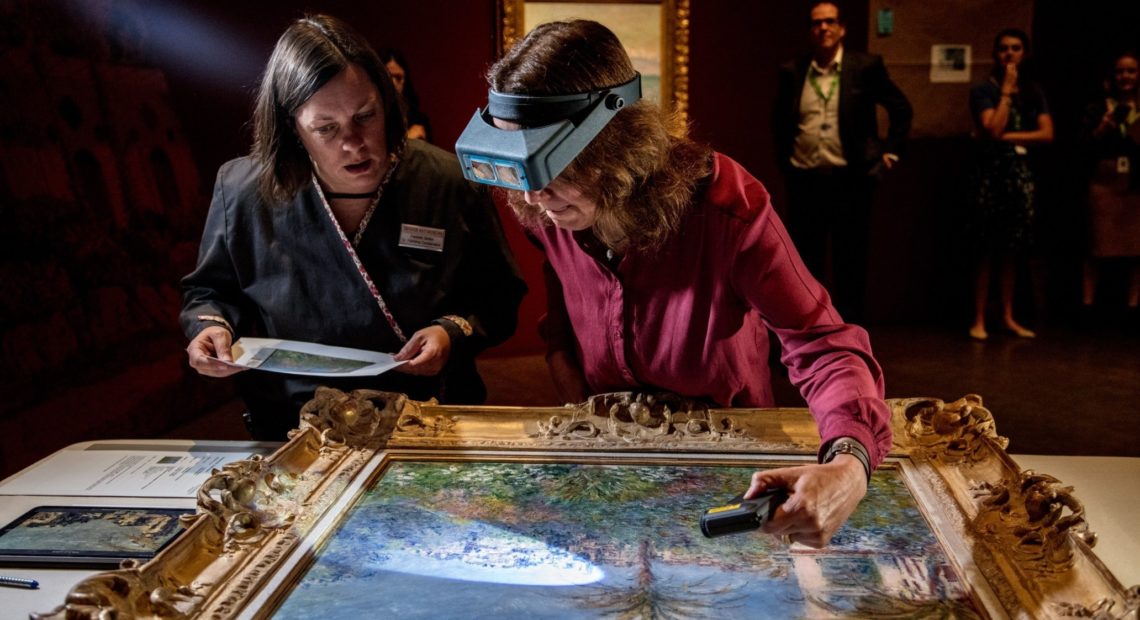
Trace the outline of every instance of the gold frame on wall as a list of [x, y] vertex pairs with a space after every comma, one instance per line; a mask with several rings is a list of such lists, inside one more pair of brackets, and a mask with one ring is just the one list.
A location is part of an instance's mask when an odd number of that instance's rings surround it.
[[[585, 0], [601, 4], [621, 4], [625, 3], [648, 4], [660, 4], [662, 12], [661, 35], [661, 88], [663, 103], [670, 102], [682, 119], [687, 122], [689, 101], [690, 17], [690, 0]], [[500, 56], [524, 34], [525, 0], [497, 0], [497, 26], [498, 52]]]
[[[399, 460], [547, 460], [572, 463], [752, 464], [761, 461], [813, 460], [819, 443], [811, 413], [804, 409], [713, 409], [677, 398], [620, 393], [596, 396], [577, 406], [540, 408], [449, 406], [413, 401], [401, 395], [373, 391], [341, 392], [323, 387], [301, 412], [301, 425], [282, 448], [267, 458], [253, 457], [218, 470], [199, 490], [197, 514], [185, 520], [188, 531], [146, 565], [125, 561], [121, 569], [87, 577], [72, 589], [63, 605], [40, 618], [102, 618], [265, 617], [290, 593], [321, 544], [390, 463]], [[1047, 475], [1020, 470], [1004, 451], [1007, 441], [997, 434], [993, 418], [976, 395], [949, 402], [933, 399], [891, 399], [895, 444], [885, 471], [901, 471], [914, 498], [937, 532], [984, 616], [1021, 618], [1126, 617], [1140, 608], [1140, 587], [1125, 590], [1090, 550], [1096, 539], [1084, 520], [1084, 507], [1062, 483]]]

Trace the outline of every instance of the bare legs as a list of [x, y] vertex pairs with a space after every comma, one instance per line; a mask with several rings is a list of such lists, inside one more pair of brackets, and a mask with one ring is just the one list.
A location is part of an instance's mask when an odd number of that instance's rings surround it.
[[1002, 320], [1005, 327], [1016, 336], [1024, 338], [1034, 338], [1036, 334], [1018, 323], [1013, 316], [1013, 295], [1017, 272], [1015, 262], [1007, 258], [1003, 262], [1001, 286]]
[[[1088, 307], [1094, 304], [1099, 275], [1099, 269], [1095, 259], [1087, 259], [1084, 264], [1082, 286], [1082, 302], [1084, 306]], [[1129, 259], [1127, 296], [1126, 301], [1128, 308], [1133, 309], [1140, 307], [1140, 259]]]
[[1082, 283], [1082, 302], [1083, 306], [1088, 307], [1093, 305], [1097, 286], [1098, 272], [1098, 268], [1093, 259], [1086, 259], [1083, 266]]
[[[1000, 297], [1002, 322], [1005, 329], [1019, 337], [1026, 338], [1034, 338], [1037, 334], [1018, 323], [1013, 316], [1013, 301], [1017, 272], [1017, 264], [1011, 257], [1003, 256], [998, 259], [1000, 266]], [[969, 331], [971, 337], [978, 340], [986, 340], [988, 336], [985, 325], [985, 312], [989, 294], [990, 276], [990, 264], [988, 260], [982, 260], [976, 274], [974, 294], [974, 321]]]
[[988, 334], [985, 328], [985, 311], [989, 290], [990, 276], [989, 260], [983, 260], [979, 265], [975, 280], [974, 301], [975, 314], [973, 324], [969, 331], [969, 336], [980, 341], [988, 338]]

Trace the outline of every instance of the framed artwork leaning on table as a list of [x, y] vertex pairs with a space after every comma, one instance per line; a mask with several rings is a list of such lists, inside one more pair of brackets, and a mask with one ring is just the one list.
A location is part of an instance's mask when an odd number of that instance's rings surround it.
[[1078, 617], [1106, 610], [1121, 614], [1140, 605], [1136, 589], [1125, 590], [1089, 551], [1095, 537], [1084, 522], [1084, 508], [1070, 490], [1050, 476], [1020, 471], [1004, 452], [1005, 444], [981, 398], [891, 400], [896, 445], [889, 460], [874, 474], [864, 502], [825, 549], [811, 549], [756, 532], [706, 539], [696, 524], [703, 511], [746, 489], [753, 470], [814, 460], [819, 436], [805, 409], [712, 409], [668, 395], [606, 394], [576, 406], [543, 408], [438, 406], [383, 392], [322, 390], [302, 411], [302, 425], [276, 454], [227, 465], [203, 485], [188, 531], [151, 561], [92, 576], [76, 585], [60, 607], [39, 617], [93, 618], [111, 610], [123, 617], [224, 617], [283, 618], [389, 616], [460, 617], [473, 608], [496, 617], [724, 617]]

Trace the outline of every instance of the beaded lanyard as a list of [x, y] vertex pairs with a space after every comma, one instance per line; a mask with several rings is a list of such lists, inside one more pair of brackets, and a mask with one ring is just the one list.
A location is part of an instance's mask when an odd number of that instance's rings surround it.
[[316, 187], [322, 203], [338, 235], [364, 282], [373, 296], [386, 320], [401, 342], [406, 343], [408, 339], [397, 323], [394, 316], [383, 299], [377, 287], [365, 268], [355, 250], [355, 244], [359, 242], [366, 227], [383, 194], [385, 187], [400, 160], [394, 155], [390, 162], [388, 172], [377, 190], [377, 194], [365, 215], [353, 240], [350, 241], [337, 221], [334, 214], [314, 173], [313, 182]]

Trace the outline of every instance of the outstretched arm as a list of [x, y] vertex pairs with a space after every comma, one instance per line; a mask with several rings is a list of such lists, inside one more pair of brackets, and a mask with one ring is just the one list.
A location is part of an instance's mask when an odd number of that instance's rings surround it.
[[[890, 411], [883, 399], [883, 374], [872, 353], [865, 329], [842, 322], [827, 293], [804, 266], [774, 210], [769, 203], [743, 237], [732, 272], [733, 285], [742, 297], [757, 311], [784, 347], [781, 361], [789, 368], [789, 376], [806, 400], [819, 428], [822, 446], [827, 447], [843, 436], [856, 440], [867, 452], [867, 467], [851, 455], [839, 454], [831, 462], [758, 472], [749, 491], [750, 495], [775, 486], [787, 488], [790, 498], [767, 526], [768, 531], [789, 535], [793, 540], [817, 547], [824, 546], [854, 510], [866, 492], [868, 473], [879, 465], [891, 447]], [[768, 202], [767, 193], [758, 185], [747, 188], [750, 200]]]

